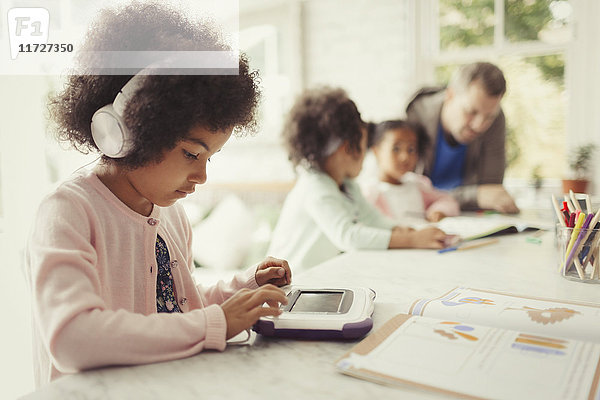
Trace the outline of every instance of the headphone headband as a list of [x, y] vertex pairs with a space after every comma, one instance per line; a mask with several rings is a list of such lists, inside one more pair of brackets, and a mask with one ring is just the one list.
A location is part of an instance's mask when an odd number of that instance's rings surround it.
[[145, 75], [141, 75], [138, 73], [131, 78], [121, 89], [116, 96], [113, 102], [113, 107], [117, 113], [121, 116], [123, 116], [127, 103], [132, 99], [134, 95], [142, 86]]
[[152, 64], [140, 71], [129, 80], [120, 90], [111, 104], [106, 105], [95, 112], [92, 118], [91, 126], [92, 136], [95, 143], [99, 150], [105, 155], [112, 158], [122, 158], [128, 155], [132, 151], [134, 140], [133, 136], [122, 119], [127, 105], [137, 92], [143, 85], [146, 76], [160, 74], [161, 69], [171, 68], [175, 60], [171, 58], [167, 58]]

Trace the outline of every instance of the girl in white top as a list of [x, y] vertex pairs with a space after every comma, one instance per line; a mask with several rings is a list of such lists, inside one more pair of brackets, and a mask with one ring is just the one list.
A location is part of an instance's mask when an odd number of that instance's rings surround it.
[[367, 146], [367, 134], [366, 127], [354, 103], [342, 89], [325, 88], [306, 91], [296, 102], [290, 112], [285, 125], [283, 135], [288, 149], [289, 157], [295, 167], [300, 167], [298, 181], [287, 197], [274, 233], [268, 253], [288, 260], [292, 268], [297, 271], [320, 263], [344, 251], [363, 249], [378, 249], [415, 247], [422, 248], [443, 248], [447, 235], [437, 228], [429, 227], [418, 231], [398, 226], [367, 203], [354, 179], [360, 173]]
[[460, 212], [459, 204], [449, 193], [435, 188], [426, 176], [414, 173], [419, 157], [425, 150], [428, 138], [425, 133], [421, 131], [419, 127], [401, 119], [380, 123], [375, 129], [372, 140], [372, 149], [377, 161], [379, 182], [366, 187], [365, 192], [367, 199], [383, 213], [394, 220], [401, 220], [411, 216], [419, 215], [432, 222], [436, 222], [447, 216], [457, 216]]

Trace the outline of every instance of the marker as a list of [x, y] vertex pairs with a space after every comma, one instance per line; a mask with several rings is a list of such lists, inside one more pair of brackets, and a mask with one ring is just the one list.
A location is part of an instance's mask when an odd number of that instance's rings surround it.
[[563, 206], [561, 210], [564, 216], [566, 224], [568, 225], [570, 217], [570, 213], [566, 201], [563, 201]]
[[[580, 214], [576, 224], [575, 225], [573, 230], [572, 231], [565, 254], [568, 255], [571, 251], [579, 233], [582, 226], [584, 222], [584, 214]], [[564, 271], [565, 274], [567, 270], [565, 264], [566, 258], [562, 263], [559, 268], [559, 271]], [[574, 216], [574, 214], [571, 215]]]
[[571, 228], [575, 226], [576, 214], [571, 212], [568, 224], [568, 227]]
[[569, 212], [574, 212], [577, 210], [571, 202], [568, 195], [565, 194], [564, 199], [567, 205], [567, 208]]
[[590, 230], [590, 234], [586, 243], [587, 245], [581, 253], [580, 256], [581, 260], [581, 264], [585, 267], [590, 260], [592, 256], [593, 250], [596, 248], [598, 240], [600, 237], [596, 238], [597, 233], [600, 228], [600, 223], [596, 223], [595, 227], [593, 224], [597, 219], [600, 215], [600, 208], [594, 218], [590, 224], [591, 229]]
[[561, 213], [561, 209], [560, 211], [558, 205], [556, 198], [552, 193], [551, 200], [553, 208], [555, 211], [559, 224], [563, 227], [567, 226], [566, 225], [565, 217], [563, 213]]
[[590, 249], [595, 237], [597, 231], [600, 230], [600, 222], [594, 225], [594, 221], [597, 221], [600, 216], [600, 210], [598, 210], [589, 226], [589, 235], [585, 244], [588, 244], [584, 248], [579, 255], [579, 259], [582, 263], [586, 257]]
[[[565, 274], [569, 271], [574, 258], [579, 252], [581, 247], [586, 241], [589, 234], [588, 228], [593, 217], [593, 214], [589, 213], [586, 217], [582, 227], [573, 246], [571, 250], [567, 255], [565, 263]], [[580, 278], [580, 279], [584, 279], [584, 271], [579, 263], [575, 263], [576, 269]]]

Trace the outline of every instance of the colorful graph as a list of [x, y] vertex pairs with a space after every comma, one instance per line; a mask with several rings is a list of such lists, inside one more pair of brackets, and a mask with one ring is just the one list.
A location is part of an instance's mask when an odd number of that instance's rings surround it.
[[544, 337], [535, 335], [520, 333], [512, 345], [511, 347], [519, 350], [530, 351], [537, 353], [559, 355], [567, 354], [561, 350], [567, 348], [568, 341], [560, 339]]
[[467, 304], [474, 304], [491, 305], [495, 305], [494, 301], [490, 299], [486, 299], [477, 297], [466, 297], [459, 299], [457, 302], [446, 300], [441, 301], [442, 304], [446, 306], [455, 306]]
[[434, 329], [433, 332], [447, 338], [451, 340], [456, 340], [460, 338], [465, 339], [471, 341], [476, 341], [480, 339], [466, 332], [472, 332], [475, 328], [456, 322], [449, 321], [445, 321], [438, 324], [438, 329]]

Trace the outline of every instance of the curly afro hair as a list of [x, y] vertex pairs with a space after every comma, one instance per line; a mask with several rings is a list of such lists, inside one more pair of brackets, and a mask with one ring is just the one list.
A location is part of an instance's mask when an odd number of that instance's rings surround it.
[[[91, 134], [91, 120], [95, 111], [107, 104], [112, 103], [120, 89], [140, 70], [122, 70], [123, 74], [89, 74], [89, 50], [131, 50], [179, 50], [230, 50], [210, 23], [189, 21], [176, 10], [157, 4], [144, 4], [136, 2], [122, 9], [104, 10], [97, 21], [90, 28], [79, 56], [79, 71], [70, 75], [62, 93], [50, 96], [48, 105], [50, 117], [56, 123], [56, 136], [59, 141], [66, 141], [83, 153], [98, 151]], [[132, 169], [161, 160], [165, 151], [174, 148], [177, 142], [185, 138], [191, 129], [201, 126], [214, 132], [233, 129], [235, 135], [256, 131], [256, 111], [260, 96], [258, 72], [250, 70], [246, 56], [241, 54], [237, 74], [219, 74], [148, 75], [143, 78], [143, 83], [126, 106], [123, 117], [126, 125], [133, 135], [133, 150], [125, 158], [115, 159], [103, 158]]]
[[306, 91], [300, 95], [288, 114], [283, 131], [283, 136], [290, 160], [294, 166], [301, 165], [305, 167], [322, 170], [327, 156], [325, 149], [332, 139], [337, 139], [343, 142], [348, 142], [350, 150], [356, 153], [360, 153], [360, 143], [362, 136], [362, 130], [366, 127], [355, 104], [343, 89], [339, 88], [322, 87]]
[[422, 157], [430, 144], [430, 140], [423, 127], [419, 124], [411, 121], [401, 120], [389, 120], [380, 123], [375, 126], [375, 128], [369, 136], [369, 142], [368, 147], [373, 147], [378, 145], [381, 141], [386, 133], [393, 130], [409, 130], [415, 133], [417, 141], [417, 152], [420, 158]]

